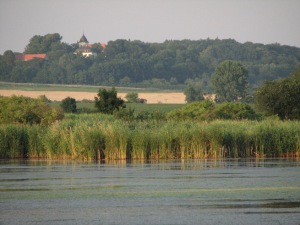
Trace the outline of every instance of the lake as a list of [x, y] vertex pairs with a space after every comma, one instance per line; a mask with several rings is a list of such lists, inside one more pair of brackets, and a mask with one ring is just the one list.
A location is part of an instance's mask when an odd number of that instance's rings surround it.
[[293, 159], [219, 159], [217, 160], [180, 160], [140, 162], [117, 161], [106, 163], [95, 162], [90, 163], [71, 161], [0, 161], [0, 225], [52, 224], [66, 225], [83, 224], [216, 224], [277, 224], [300, 225], [300, 161]]

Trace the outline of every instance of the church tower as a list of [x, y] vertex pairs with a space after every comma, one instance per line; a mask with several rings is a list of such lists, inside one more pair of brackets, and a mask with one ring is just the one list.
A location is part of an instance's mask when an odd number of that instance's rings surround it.
[[78, 43], [79, 44], [79, 48], [75, 51], [75, 54], [80, 54], [86, 57], [92, 56], [96, 56], [96, 53], [93, 53], [92, 50], [92, 45], [90, 44], [89, 43], [87, 39], [84, 34], [83, 34]]
[[87, 39], [84, 34], [83, 32], [83, 34], [79, 41], [79, 47], [83, 47], [88, 45], [89, 43]]
[[[83, 57], [88, 57], [92, 56], [96, 57], [97, 55], [97, 53], [92, 51], [92, 44], [89, 43], [86, 37], [83, 32], [83, 34], [81, 38], [80, 38], [79, 42], [77, 42], [79, 46], [78, 49], [75, 50], [74, 54], [81, 55], [85, 56]], [[106, 46], [106, 44], [100, 44], [102, 48], [105, 48]]]

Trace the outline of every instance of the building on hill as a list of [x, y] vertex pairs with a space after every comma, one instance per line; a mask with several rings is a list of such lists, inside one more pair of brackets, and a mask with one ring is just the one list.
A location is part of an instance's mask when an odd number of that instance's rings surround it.
[[92, 52], [92, 47], [89, 43], [87, 39], [84, 34], [83, 34], [78, 43], [79, 44], [79, 48], [75, 51], [75, 54], [81, 54], [86, 57], [93, 56], [95, 56], [95, 53]]
[[[78, 43], [79, 44], [79, 48], [75, 51], [75, 54], [81, 54], [86, 57], [95, 56], [97, 56], [97, 53], [92, 51], [92, 44], [90, 44], [84, 34], [83, 34]], [[105, 48], [106, 46], [106, 44], [99, 44], [103, 47], [101, 48]]]
[[[85, 56], [83, 57], [97, 56], [97, 52], [93, 52], [92, 47], [93, 45], [89, 43], [87, 39], [84, 34], [83, 34], [78, 43], [79, 44], [79, 48], [73, 53], [77, 54]], [[15, 53], [15, 58], [16, 60], [25, 61], [29, 61], [35, 58], [39, 58], [42, 59], [47, 60], [47, 58], [46, 54], [43, 53], [39, 54], [31, 54]], [[106, 46], [106, 44], [102, 43], [98, 44], [104, 49]]]
[[15, 54], [15, 56], [16, 60], [27, 61], [29, 61], [33, 59], [38, 58], [46, 60], [47, 59], [46, 54]]

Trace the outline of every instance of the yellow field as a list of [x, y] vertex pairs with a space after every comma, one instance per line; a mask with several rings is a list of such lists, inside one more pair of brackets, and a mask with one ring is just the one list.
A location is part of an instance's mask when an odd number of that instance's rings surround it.
[[[88, 92], [82, 92], [60, 91], [33, 91], [11, 90], [0, 90], [0, 95], [3, 96], [21, 95], [34, 98], [44, 95], [49, 99], [53, 101], [60, 101], [66, 97], [70, 97], [74, 98], [79, 101], [84, 99], [93, 100], [96, 95], [96, 93]], [[175, 92], [170, 92], [166, 93], [162, 92], [157, 92], [159, 93], [139, 93], [139, 98], [147, 99], [147, 103], [152, 104], [160, 103], [175, 104], [184, 104], [185, 102], [185, 96], [183, 93]], [[118, 96], [124, 99], [127, 93], [118, 93]]]

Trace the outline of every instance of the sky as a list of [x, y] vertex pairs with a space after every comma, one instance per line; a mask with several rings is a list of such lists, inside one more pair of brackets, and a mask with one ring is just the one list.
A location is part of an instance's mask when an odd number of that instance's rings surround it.
[[70, 44], [78, 42], [83, 32], [90, 43], [107, 43], [118, 39], [135, 40], [152, 43], [156, 42], [161, 43], [167, 40], [181, 40], [185, 39], [196, 40], [211, 38], [226, 39], [230, 38], [242, 43], [249, 41], [255, 43], [271, 44], [276, 43], [293, 46], [300, 47], [300, 0], [0, 0], [0, 55], [7, 50], [11, 50], [15, 52], [23, 52], [26, 46], [34, 35], [45, 35], [49, 33], [58, 33], [63, 37], [62, 41]]

